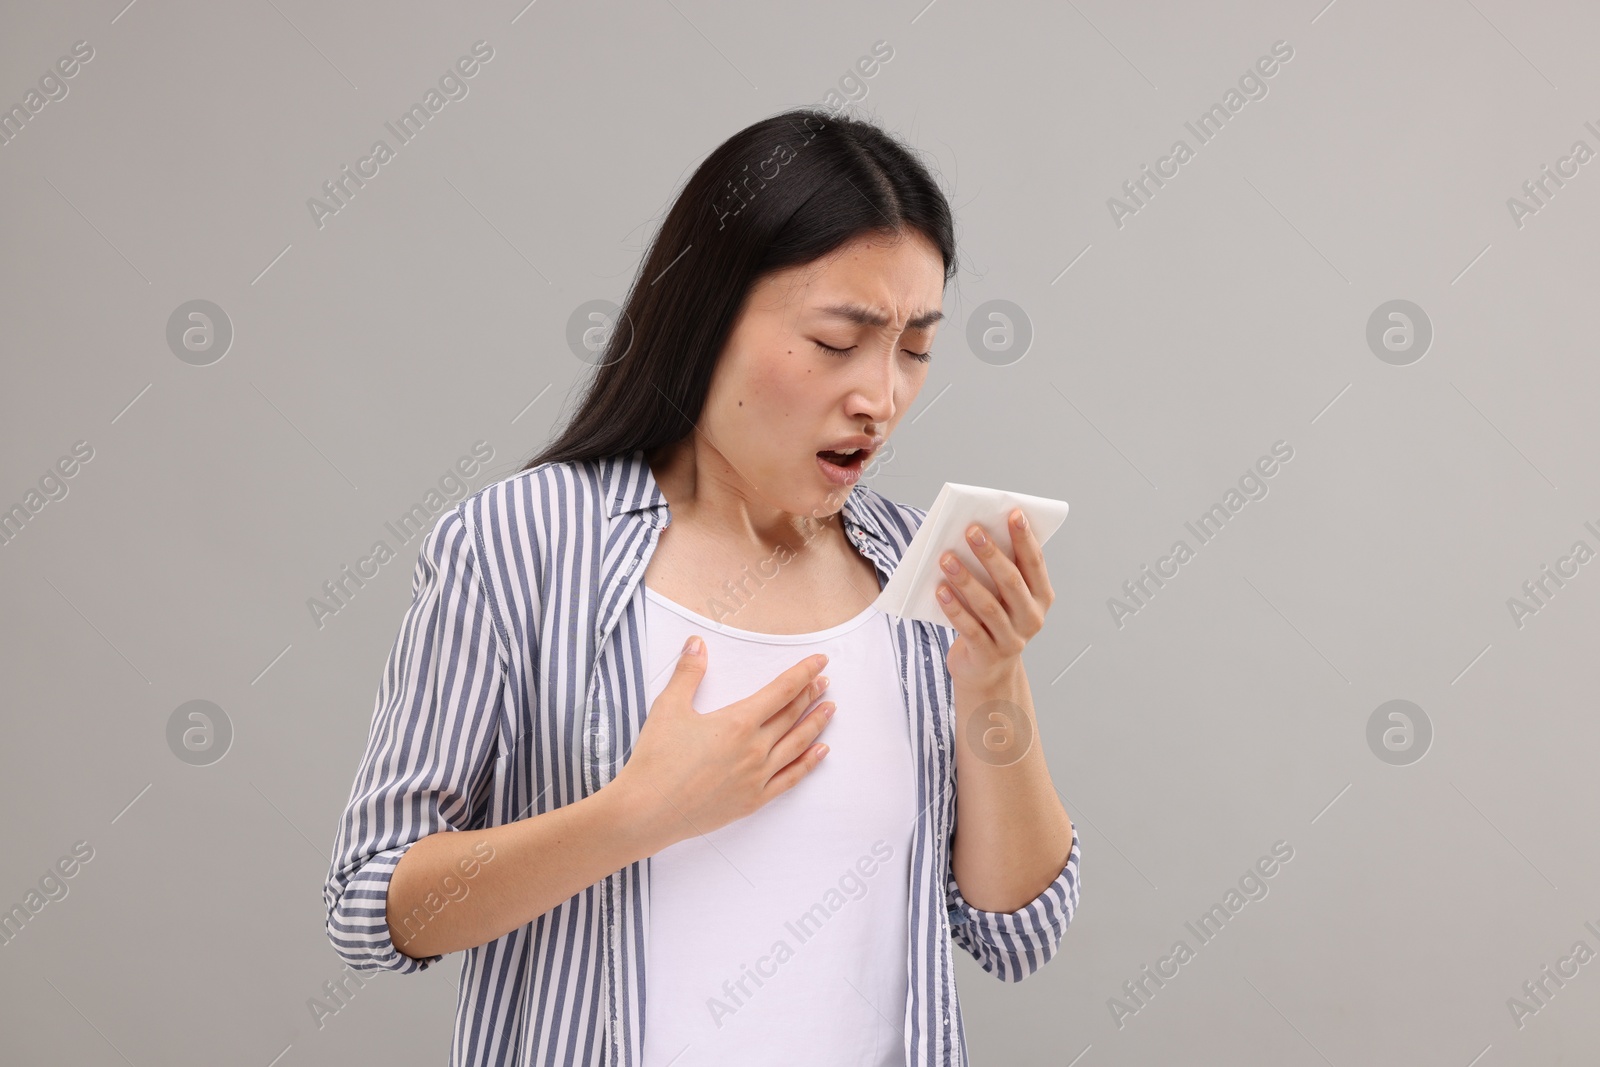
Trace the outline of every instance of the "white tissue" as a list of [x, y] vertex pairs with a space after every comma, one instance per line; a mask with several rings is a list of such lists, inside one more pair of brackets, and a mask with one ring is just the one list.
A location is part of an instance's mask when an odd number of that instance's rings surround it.
[[1065, 501], [988, 488], [946, 482], [941, 489], [895, 571], [874, 604], [879, 610], [902, 618], [923, 620], [946, 626], [953, 625], [934, 595], [939, 582], [948, 577], [937, 562], [945, 550], [953, 551], [972, 575], [992, 593], [997, 593], [997, 587], [967, 541], [965, 531], [972, 523], [980, 524], [999, 548], [1014, 562], [1008, 514], [1015, 508], [1021, 508], [1036, 539], [1042, 546], [1064, 522], [1069, 508]]

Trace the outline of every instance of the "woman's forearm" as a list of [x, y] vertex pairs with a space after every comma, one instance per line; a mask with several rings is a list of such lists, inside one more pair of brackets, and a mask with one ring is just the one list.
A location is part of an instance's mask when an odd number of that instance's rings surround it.
[[[1047, 888], [1067, 863], [1074, 835], [1073, 825], [1055, 789], [1046, 763], [1026, 671], [1020, 668], [991, 691], [972, 692], [955, 685], [957, 752], [957, 828], [952, 846], [952, 873], [964, 898], [977, 909], [1011, 913], [1029, 903]], [[985, 714], [987, 718], [974, 728], [970, 717]]]
[[639, 802], [615, 780], [593, 794], [553, 810], [499, 826], [471, 831], [442, 831], [425, 836], [403, 854], [390, 879], [386, 914], [392, 941], [399, 952], [418, 959], [479, 946], [527, 924], [612, 873], [670, 844], [650, 806]]

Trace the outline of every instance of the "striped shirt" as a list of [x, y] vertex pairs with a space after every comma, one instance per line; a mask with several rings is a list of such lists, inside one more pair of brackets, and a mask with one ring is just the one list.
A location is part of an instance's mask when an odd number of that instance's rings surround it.
[[[485, 486], [441, 515], [422, 543], [409, 606], [383, 671], [367, 743], [335, 841], [325, 892], [328, 937], [341, 959], [355, 970], [420, 971], [441, 959], [399, 953], [389, 937], [386, 902], [389, 879], [405, 850], [430, 833], [494, 827], [574, 802], [611, 782], [630, 751], [646, 715], [643, 574], [671, 512], [641, 450], [597, 460], [547, 463]], [[524, 926], [464, 952], [450, 1067], [530, 1067], [547, 1064], [641, 1067], [650, 869], [648, 857], [603, 878]], [[1080, 852], [1076, 831], [1064, 869], [1035, 899], [1015, 912], [983, 912], [964, 899], [949, 867], [956, 808], [953, 689], [946, 662], [954, 628], [891, 616], [894, 649], [907, 708], [920, 731], [914, 745], [918, 815], [910, 855], [908, 997], [903, 1020], [908, 1067], [966, 1067], [969, 1061], [955, 979], [952, 942], [1000, 981], [1021, 981], [1053, 958], [1078, 905]], [[926, 514], [858, 483], [844, 500], [841, 515], [847, 538], [886, 583]]]

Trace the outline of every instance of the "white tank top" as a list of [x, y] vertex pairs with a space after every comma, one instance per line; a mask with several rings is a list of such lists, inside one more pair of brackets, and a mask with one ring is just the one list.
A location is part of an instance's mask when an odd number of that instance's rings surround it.
[[906, 1067], [904, 1045], [908, 998], [909, 853], [917, 814], [911, 729], [887, 616], [870, 605], [850, 621], [808, 634], [775, 635], [736, 629], [692, 612], [645, 586], [646, 696], [652, 704], [669, 680], [689, 634], [701, 635], [710, 656], [693, 704], [703, 714], [749, 696], [807, 655], [826, 653], [828, 688], [804, 714], [830, 699], [838, 709], [819, 738], [831, 751], [800, 783], [744, 818], [677, 843], [650, 857], [643, 1067], [711, 1067], [715, 1065]]

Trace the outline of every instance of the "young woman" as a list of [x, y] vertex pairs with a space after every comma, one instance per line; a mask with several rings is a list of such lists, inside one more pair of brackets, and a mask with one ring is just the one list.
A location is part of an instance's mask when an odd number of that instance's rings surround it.
[[947, 627], [884, 615], [871, 605], [926, 515], [859, 482], [923, 387], [955, 253], [949, 205], [929, 173], [901, 143], [869, 123], [805, 109], [757, 122], [715, 149], [681, 192], [651, 247], [584, 401], [559, 437], [517, 474], [485, 487], [442, 516], [420, 549], [412, 603], [387, 661], [367, 747], [341, 824], [325, 892], [330, 940], [351, 968], [413, 972], [465, 949], [451, 1064], [582, 1064], [653, 1067], [723, 1064], [950, 1067], [968, 1063], [951, 943], [1000, 980], [1021, 981], [1053, 957], [1078, 905], [1078, 841], [1046, 767], [1021, 653], [1054, 599], [1038, 542], [1016, 515], [1009, 531], [968, 531], [999, 596], [958, 564], [945, 573]]

